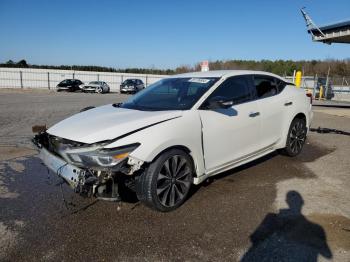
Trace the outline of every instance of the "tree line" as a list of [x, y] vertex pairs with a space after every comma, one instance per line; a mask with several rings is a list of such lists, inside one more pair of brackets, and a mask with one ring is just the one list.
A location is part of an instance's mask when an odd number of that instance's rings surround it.
[[23, 59], [15, 63], [12, 59], [4, 63], [0, 63], [0, 67], [15, 68], [28, 68], [49, 69], [66, 70], [85, 71], [108, 72], [130, 73], [145, 74], [165, 74], [169, 75], [177, 73], [176, 70], [170, 69], [165, 69], [143, 68], [133, 68], [119, 69], [111, 67], [98, 66], [92, 65], [57, 65], [59, 66], [53, 65], [42, 65], [28, 64], [26, 60]]
[[[325, 60], [302, 60], [298, 61], [288, 60], [277, 60], [273, 61], [269, 60], [262, 60], [258, 61], [250, 60], [227, 60], [223, 61], [221, 60], [213, 61], [209, 63], [210, 70], [224, 70], [228, 69], [247, 70], [254, 70], [265, 71], [277, 74], [283, 76], [289, 76], [293, 75], [294, 70], [299, 70], [303, 72], [303, 75], [308, 75], [312, 76], [318, 74], [318, 76], [326, 76], [328, 73], [332, 76], [350, 76], [350, 59], [339, 60], [331, 59]], [[199, 64], [195, 66], [195, 70], [200, 70], [200, 66]]]
[[[289, 60], [258, 60], [222, 60], [210, 61], [209, 64], [210, 70], [227, 70], [231, 69], [246, 70], [257, 70], [271, 72], [283, 76], [288, 76], [293, 75], [294, 70], [301, 70], [304, 75], [313, 75], [326, 76], [329, 70], [330, 76], [350, 76], [350, 59], [337, 60], [335, 59], [329, 59], [325, 60], [301, 60], [297, 61]], [[200, 71], [200, 63], [196, 63], [195, 65], [183, 65], [173, 69], [138, 68], [132, 68], [120, 69], [108, 67], [89, 65], [61, 65], [57, 66], [49, 65], [39, 65], [29, 64], [23, 59], [17, 62], [10, 60], [4, 63], [0, 63], [0, 67], [34, 68], [57, 69], [83, 71], [112, 72], [147, 74], [164, 74], [169, 75], [196, 71]]]

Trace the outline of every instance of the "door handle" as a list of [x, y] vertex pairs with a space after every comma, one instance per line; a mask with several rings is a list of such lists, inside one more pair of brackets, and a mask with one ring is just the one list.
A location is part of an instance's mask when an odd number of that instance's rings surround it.
[[253, 112], [249, 114], [249, 117], [255, 117], [260, 115], [260, 112]]
[[288, 106], [289, 106], [293, 104], [293, 102], [287, 102], [283, 105]]

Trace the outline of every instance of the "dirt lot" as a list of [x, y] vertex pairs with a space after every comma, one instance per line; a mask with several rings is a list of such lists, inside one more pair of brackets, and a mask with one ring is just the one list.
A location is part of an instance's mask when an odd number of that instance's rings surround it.
[[[45, 91], [20, 91], [0, 90], [0, 260], [5, 261], [131, 261], [271, 261], [275, 257], [287, 256], [290, 261], [321, 261], [331, 259], [335, 261], [350, 261], [350, 137], [343, 135], [310, 133], [308, 141], [301, 156], [291, 159], [274, 153], [252, 163], [225, 173], [205, 184], [195, 188], [189, 200], [179, 209], [170, 213], [159, 213], [146, 208], [135, 201], [113, 203], [80, 198], [63, 185], [62, 189], [69, 204], [67, 211], [62, 200], [60, 181], [42, 165], [30, 143], [32, 125], [45, 124], [49, 126], [87, 106], [123, 101], [127, 97], [116, 94], [101, 95], [72, 93], [56, 93]], [[350, 131], [350, 109], [315, 108], [315, 117], [313, 125]]]

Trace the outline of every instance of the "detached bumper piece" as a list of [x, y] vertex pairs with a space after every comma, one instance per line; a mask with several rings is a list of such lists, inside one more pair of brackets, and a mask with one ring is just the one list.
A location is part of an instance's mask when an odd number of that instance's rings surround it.
[[46, 132], [42, 132], [34, 137], [33, 142], [37, 147], [39, 151], [39, 157], [45, 166], [59, 177], [63, 179], [73, 190], [74, 192], [87, 197], [95, 196], [99, 199], [111, 201], [119, 201], [120, 197], [118, 193], [118, 186], [112, 173], [113, 172], [101, 171], [97, 171], [80, 168], [69, 163], [59, 156], [56, 152], [52, 141], [57, 142], [57, 137], [51, 137]]
[[332, 129], [319, 127], [317, 128], [310, 128], [310, 131], [319, 133], [323, 134], [325, 133], [329, 133], [340, 134], [350, 136], [350, 132], [342, 131], [343, 130]]

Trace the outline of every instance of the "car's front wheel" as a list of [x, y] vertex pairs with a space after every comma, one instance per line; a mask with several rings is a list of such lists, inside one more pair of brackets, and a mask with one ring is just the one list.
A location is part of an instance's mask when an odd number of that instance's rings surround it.
[[103, 91], [102, 87], [97, 87], [96, 89], [96, 93], [102, 94], [103, 92]]
[[289, 129], [287, 139], [286, 146], [285, 148], [281, 150], [281, 153], [285, 155], [294, 157], [301, 153], [303, 147], [305, 143], [307, 130], [305, 120], [300, 118], [295, 118], [292, 122]]
[[194, 169], [191, 157], [185, 152], [179, 149], [172, 149], [162, 154], [144, 170], [144, 171], [136, 180], [136, 193], [139, 200], [147, 206], [160, 211], [165, 212], [173, 210], [180, 206], [186, 199], [193, 181], [193, 177]]

